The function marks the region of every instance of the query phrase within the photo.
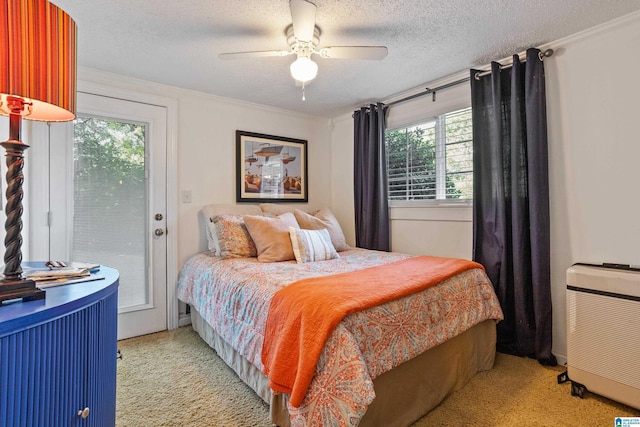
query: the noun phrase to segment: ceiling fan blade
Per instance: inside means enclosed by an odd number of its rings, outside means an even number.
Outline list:
[[[300,41],[310,42],[313,40],[315,25],[316,5],[306,0],[291,0],[289,2],[292,20],[294,36]]]
[[[386,46],[333,46],[329,47],[325,47],[318,50],[318,52],[323,58],[342,59],[353,59],[376,60],[381,60],[387,56],[388,50]]]
[[[289,50],[272,50],[268,51],[252,51],[240,52],[222,53],[218,55],[218,58],[223,60],[234,59],[251,58],[262,57],[285,56],[292,54],[293,52]]]

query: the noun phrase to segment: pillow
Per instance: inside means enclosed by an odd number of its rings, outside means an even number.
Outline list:
[[[256,246],[249,233],[242,217],[237,215],[229,215],[224,214],[216,216],[213,222],[215,230],[215,238],[217,241],[218,257],[225,258],[256,257],[257,253]]]
[[[296,209],[294,213],[297,221],[301,228],[314,230],[323,229],[327,229],[334,247],[339,252],[350,249],[339,223],[331,211],[327,208],[323,208],[313,215],[307,213],[301,210]]]
[[[286,261],[295,259],[289,233],[289,227],[299,228],[297,221],[292,213],[286,213],[274,218],[248,215],[243,217],[247,228],[256,246],[259,262],[273,262]]]
[[[245,215],[260,215],[263,213],[258,205],[224,205],[210,204],[202,207],[199,212],[199,222],[204,225],[207,243],[207,249],[213,252],[214,255],[219,256],[220,249],[217,240],[214,221],[218,216],[223,214],[240,216]]]
[[[340,258],[331,241],[330,235],[326,229],[314,230],[310,230],[298,229],[293,227],[289,227],[289,232],[295,258],[298,264],[309,262],[322,261]]]

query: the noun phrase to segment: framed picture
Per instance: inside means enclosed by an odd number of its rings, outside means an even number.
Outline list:
[[[237,202],[308,202],[307,154],[307,141],[298,139],[248,132],[236,130],[236,170]]]

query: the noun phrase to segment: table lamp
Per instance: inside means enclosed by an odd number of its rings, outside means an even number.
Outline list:
[[[37,288],[34,282],[23,277],[21,264],[22,260],[22,213],[24,152],[29,146],[21,141],[20,131],[23,117],[30,120],[50,122],[69,121],[75,119],[76,97],[76,25],[72,18],[61,9],[46,0],[0,0],[0,80],[0,115],[9,116],[9,139],[1,144],[6,150],[7,173],[4,272],[4,276],[0,283],[0,306],[3,301],[20,298],[25,301],[45,298],[45,292]]]

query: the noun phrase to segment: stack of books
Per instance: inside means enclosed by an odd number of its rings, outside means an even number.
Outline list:
[[[86,263],[82,262],[63,262],[51,261],[46,263],[46,267],[37,269],[33,268],[25,272],[25,277],[36,282],[37,287],[42,288],[95,280],[103,278],[91,273],[99,268],[99,264]]]

